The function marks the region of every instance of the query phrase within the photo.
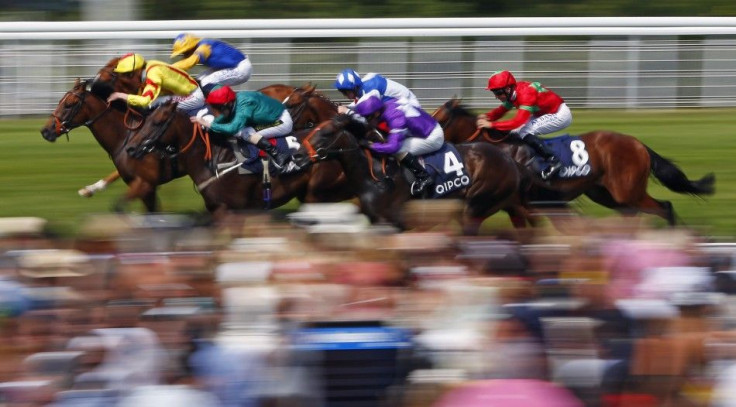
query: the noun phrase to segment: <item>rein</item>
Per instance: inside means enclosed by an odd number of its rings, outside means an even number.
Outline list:
[[[110,110],[111,105],[105,101],[106,108],[93,117],[79,124],[74,125],[70,124],[71,120],[76,116],[84,105],[86,95],[91,93],[86,91],[77,93],[70,91],[65,94],[60,104],[70,95],[77,97],[78,103],[74,105],[69,115],[69,119],[63,120],[56,114],[51,114],[55,122],[55,130],[58,135],[67,134],[72,130],[78,127],[83,126],[89,127],[90,126],[101,117]],[[101,100],[103,99],[93,93],[91,94]]]
[[[507,134],[500,138],[495,138],[491,137],[489,129],[485,128],[477,128],[475,132],[469,137],[464,142],[471,142],[475,141],[478,137],[482,135],[483,139],[491,143],[500,143],[504,141],[509,137],[510,133],[505,133]],[[448,108],[447,106],[443,105],[441,108],[436,110],[431,116],[436,119],[436,115],[443,110],[447,112],[448,119],[442,129],[447,129],[453,121],[457,116],[452,108]]]
[[[323,129],[320,127],[316,127],[305,137],[301,144],[304,146],[308,153],[309,158],[312,163],[316,163],[325,159],[329,156],[362,149],[360,147],[348,148],[339,148],[330,150],[330,147],[336,143],[346,132],[345,129],[341,130],[329,146],[322,148],[315,149],[309,140],[318,132]],[[369,171],[371,176],[374,181],[379,181],[374,172],[371,164],[373,161],[373,157],[370,149],[366,148],[365,147],[364,152],[368,160]],[[384,167],[384,173],[385,171],[385,165]]]
[[[123,122],[127,129],[132,131],[136,131],[141,128],[145,120],[143,118],[143,114],[135,110],[129,106],[128,106],[127,110],[125,114]],[[138,117],[140,120],[137,125],[133,126],[129,125],[129,121],[128,119],[129,115],[133,115]]]

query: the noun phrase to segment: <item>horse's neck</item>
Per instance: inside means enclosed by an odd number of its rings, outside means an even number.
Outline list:
[[[104,112],[100,111],[96,112],[94,116],[99,116],[92,124],[88,126],[91,132],[100,145],[111,155],[117,154],[126,142],[129,135],[132,131],[127,128],[124,122],[125,117],[125,113],[110,107],[108,112]]]
[[[338,159],[348,180],[349,185],[351,185],[359,192],[366,188],[368,184],[364,181],[372,177],[371,170],[375,160],[370,160],[362,149],[359,149],[347,152],[340,154]]]

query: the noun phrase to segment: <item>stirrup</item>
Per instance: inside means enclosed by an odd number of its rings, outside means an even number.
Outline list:
[[[557,173],[561,169],[562,165],[561,161],[556,161],[551,164],[545,169],[541,171],[540,175],[543,180],[548,180]]]
[[[426,179],[421,181],[417,180],[412,183],[410,187],[410,192],[412,196],[419,196],[423,195],[427,188],[431,186],[433,182],[430,177]]]

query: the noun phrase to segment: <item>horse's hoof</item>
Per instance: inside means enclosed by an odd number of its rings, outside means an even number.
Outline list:
[[[88,198],[93,196],[94,194],[95,193],[91,190],[86,188],[83,188],[79,190],[78,191],[79,196]]]

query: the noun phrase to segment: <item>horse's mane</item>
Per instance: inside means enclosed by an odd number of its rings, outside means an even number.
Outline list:
[[[459,103],[455,105],[450,109],[450,110],[453,115],[457,115],[470,116],[474,117],[477,116],[468,109],[468,108],[463,105]]]
[[[344,129],[355,136],[357,138],[362,138],[369,132],[373,129],[370,125],[362,121],[356,119],[353,115],[347,114],[337,114],[333,119],[333,121],[338,128]]]

